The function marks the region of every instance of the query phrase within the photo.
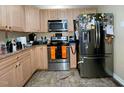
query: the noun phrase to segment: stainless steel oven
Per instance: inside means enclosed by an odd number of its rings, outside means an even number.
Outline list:
[[[48,70],[69,70],[70,66],[69,63],[70,65],[70,51],[68,43],[65,43],[65,40],[64,43],[61,39],[60,41],[60,38],[55,40],[55,37],[53,41],[49,46],[48,44]]]
[[[67,20],[48,20],[48,31],[51,32],[67,32],[68,31],[67,24]]]

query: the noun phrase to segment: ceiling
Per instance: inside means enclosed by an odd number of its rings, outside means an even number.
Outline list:
[[[59,9],[64,8],[97,8],[97,6],[95,5],[34,5],[37,7],[41,9],[56,9],[61,8]]]

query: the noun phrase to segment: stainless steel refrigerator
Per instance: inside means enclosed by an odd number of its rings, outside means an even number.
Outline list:
[[[101,77],[112,76],[113,74],[113,35],[113,14],[111,13],[94,13],[92,14],[83,14],[79,15],[77,19],[76,19],[78,27],[77,29],[79,33],[79,44],[78,49],[79,47],[78,58],[78,67],[79,73],[81,77],[87,77],[92,78]]]

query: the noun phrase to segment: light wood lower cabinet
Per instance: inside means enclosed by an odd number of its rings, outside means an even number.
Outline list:
[[[33,74],[36,70],[38,67],[38,62],[36,60],[36,49],[37,48],[33,47],[30,52],[31,52],[31,73]]]
[[[16,82],[16,86],[19,87],[23,86],[23,76],[22,63],[24,61],[21,60],[19,61],[17,61],[16,64],[16,69],[15,73],[16,75],[16,79],[12,82]]]
[[[16,86],[16,74],[15,73],[16,69],[15,64],[14,64],[10,66],[5,68],[5,69],[0,70],[0,87],[9,87],[7,86],[12,87]]]
[[[30,77],[32,73],[31,72],[31,63],[30,56],[28,57],[27,55],[23,60],[22,64],[20,65],[22,65],[23,79],[23,84],[25,84]]]
[[[76,54],[77,53],[73,54],[70,48],[70,68],[76,68],[77,64],[77,63],[76,60],[77,62],[76,55]],[[75,46],[76,48],[75,44],[72,44],[71,46],[73,50],[74,53],[75,51]]]
[[[24,85],[35,71],[38,69],[42,69],[44,70],[48,69],[47,52],[47,46],[38,46],[34,47],[30,49],[23,51],[12,56],[8,57],[5,58],[0,60],[0,87],[13,87],[15,86],[20,87]]]
[[[44,69],[44,70],[48,69],[48,64],[47,51],[47,46],[39,46],[41,47],[37,47],[36,52],[37,50],[36,56],[37,54],[36,60],[37,58],[38,65],[38,69]]]

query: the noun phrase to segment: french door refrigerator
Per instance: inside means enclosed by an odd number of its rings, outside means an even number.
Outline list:
[[[79,34],[79,44],[78,61],[78,67],[79,73],[81,77],[87,77],[91,78],[100,77],[112,76],[113,72],[113,14],[109,13],[92,13],[94,14],[89,14],[79,15],[76,21],[79,21],[77,22]],[[112,39],[110,43],[108,39],[108,38]]]

